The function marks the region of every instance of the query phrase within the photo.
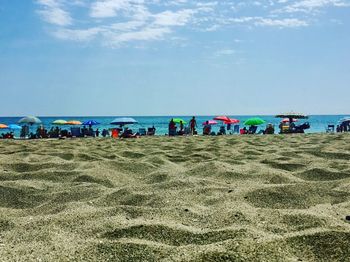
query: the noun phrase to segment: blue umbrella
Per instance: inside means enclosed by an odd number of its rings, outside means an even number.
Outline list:
[[[112,121],[111,124],[116,125],[121,125],[134,124],[138,123],[135,119],[126,117],[122,117],[124,118],[117,118]]]
[[[8,129],[13,130],[18,130],[22,129],[22,127],[18,125],[14,124],[10,124],[9,126],[8,124]]]
[[[82,125],[86,125],[90,126],[95,125],[99,125],[100,123],[94,120],[89,120],[84,122],[83,121]]]

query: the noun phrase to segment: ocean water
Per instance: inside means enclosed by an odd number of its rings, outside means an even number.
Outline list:
[[[155,126],[156,128],[156,135],[164,135],[168,133],[168,124],[171,118],[181,118],[186,121],[189,122],[192,116],[130,116],[137,120],[138,124],[131,125],[127,126],[136,132],[140,128],[145,128]],[[347,116],[348,115],[312,115],[306,120],[300,120],[295,124],[300,124],[306,121],[310,122],[311,128],[305,132],[309,133],[321,133],[326,131],[327,124],[337,124],[339,120]],[[89,120],[95,120],[102,124],[93,127],[94,129],[99,128],[99,130],[108,129],[115,127],[109,123],[119,116],[111,117],[112,116],[104,117],[63,117],[65,116],[57,117],[39,117],[46,129],[50,129],[53,121],[58,119],[71,120],[78,120],[82,122]],[[271,123],[275,125],[276,132],[277,132],[280,119],[273,116],[258,116],[265,120],[267,123]],[[196,116],[199,134],[202,134],[202,123],[216,116]],[[0,117],[0,124],[13,124],[19,121],[20,117]],[[240,126],[243,126],[244,121],[254,116],[242,116],[236,115],[229,117],[241,120]],[[211,129],[216,132],[220,129],[220,121],[218,121],[218,125],[214,125]],[[9,131],[5,129],[1,129],[0,134]],[[68,125],[59,127],[69,129]],[[16,131],[14,135],[19,136],[19,131]],[[264,129],[266,125],[261,125],[260,128]],[[34,131],[36,127],[34,125],[31,130]]]

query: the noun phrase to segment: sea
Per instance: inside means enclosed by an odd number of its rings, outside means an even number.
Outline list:
[[[136,132],[141,128],[146,128],[154,126],[156,129],[156,135],[164,135],[168,133],[168,125],[171,118],[180,118],[188,123],[193,116],[127,116],[133,118],[139,123],[127,126]],[[83,117],[79,116],[69,117],[62,116],[54,117],[42,117],[38,116],[47,130],[53,126],[52,122],[58,119],[68,120],[66,121],[75,120],[83,122],[89,120],[95,120],[101,124],[92,128],[101,130],[105,129],[110,129],[116,127],[110,124],[117,116],[107,116],[89,117],[85,116]],[[297,122],[296,125],[301,124],[307,121],[310,123],[311,128],[305,131],[308,133],[325,133],[328,125],[337,125],[337,124],[341,118],[348,117],[348,115],[312,115],[306,120],[302,119]],[[232,115],[228,117],[240,120],[240,126],[243,127],[244,121],[252,117],[259,117],[265,120],[267,125],[269,123],[275,125],[276,133],[281,119],[266,115],[258,115],[250,116],[246,115],[242,116],[238,115]],[[17,123],[22,117],[0,117],[0,123],[8,125]],[[216,116],[196,116],[199,134],[202,134],[202,123],[215,117]],[[213,126],[212,131],[218,132],[222,122],[218,121],[218,124]],[[0,134],[8,132],[10,131],[5,129],[0,129]],[[31,127],[31,131],[35,131],[36,127],[35,125]],[[60,128],[69,129],[69,126],[60,126]],[[265,129],[266,125],[264,124],[258,128]],[[19,136],[19,131],[15,131],[15,136]],[[118,116],[122,118],[126,116]]]

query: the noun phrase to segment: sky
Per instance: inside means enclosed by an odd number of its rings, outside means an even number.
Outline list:
[[[350,0],[219,0],[12,0],[0,0],[0,89],[1,93],[0,116],[22,116],[27,115],[50,116],[113,116],[128,115],[132,116],[161,115],[240,115],[273,114],[289,111],[295,111],[307,114],[350,114]]]

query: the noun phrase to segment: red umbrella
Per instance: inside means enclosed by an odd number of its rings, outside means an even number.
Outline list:
[[[284,118],[281,122],[285,123],[289,123],[289,118]],[[295,119],[292,119],[293,122],[297,122],[299,120]]]
[[[209,120],[204,122],[203,121],[202,125],[216,125],[217,123],[217,122],[213,120]]]
[[[213,119],[216,120],[217,120],[225,122],[226,121],[230,121],[230,118],[226,116],[218,116]]]
[[[224,121],[224,124],[236,124],[240,122],[240,120],[236,119],[231,119],[228,121]]]

